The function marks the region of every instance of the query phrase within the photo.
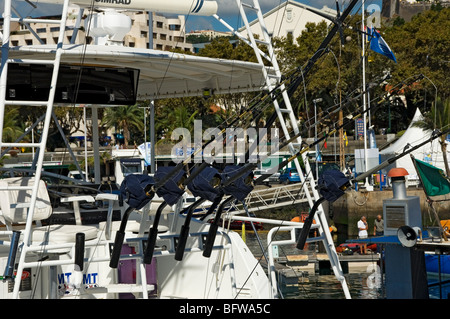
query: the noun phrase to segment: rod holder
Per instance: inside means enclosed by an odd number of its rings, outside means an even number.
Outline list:
[[[133,207],[129,207],[125,212],[121,222],[120,228],[119,229],[116,233],[116,235],[112,252],[109,266],[112,268],[117,268],[120,257],[124,239],[125,235],[125,231],[128,219],[129,216],[134,209]]]
[[[210,226],[209,231],[207,235],[204,247],[203,256],[208,258],[212,255],[211,254],[213,246],[216,236],[221,216],[224,206],[230,203],[234,198],[235,197],[231,196],[221,203],[219,207],[215,217],[212,224]]]
[[[167,206],[167,202],[162,202],[164,203],[160,204],[155,215],[153,225],[149,232],[147,243],[144,254],[144,263],[147,264],[151,264],[153,256],[154,248],[155,248],[158,230],[158,226],[160,217],[163,209]]]
[[[76,234],[75,245],[75,265],[79,267],[78,268],[79,271],[83,271],[84,266],[84,262],[85,242],[85,234],[83,233],[78,233]]]
[[[298,238],[296,248],[302,250],[303,250],[304,247],[314,218],[314,216],[320,204],[325,201],[325,197],[320,197],[314,204],[308,216],[305,221]]]
[[[14,276],[15,261],[17,252],[20,235],[20,231],[13,231],[11,238],[11,242],[10,249],[7,261],[7,266],[6,266],[3,278],[4,281],[8,280],[12,280]]]
[[[184,252],[189,232],[190,227],[189,227],[192,216],[195,209],[196,208],[207,199],[199,199],[190,206],[188,211],[184,225],[182,225],[180,232],[179,240],[177,245],[176,248],[175,256],[175,260],[180,261],[183,259]]]

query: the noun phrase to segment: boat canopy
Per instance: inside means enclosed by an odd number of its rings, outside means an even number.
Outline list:
[[[136,69],[140,71],[137,95],[137,100],[153,100],[167,98],[197,96],[203,96],[205,91],[209,94],[220,94],[259,91],[265,88],[265,79],[260,65],[256,63],[203,57],[164,51],[115,46],[81,45],[65,45],[60,63],[77,66],[82,65],[101,68],[106,67]],[[42,60],[49,59],[50,55],[56,51],[56,45],[33,45],[14,48],[10,52],[10,59],[27,59]],[[274,70],[269,70],[270,76],[275,74]]]

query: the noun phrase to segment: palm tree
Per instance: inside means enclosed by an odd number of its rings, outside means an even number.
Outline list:
[[[109,108],[105,111],[104,117],[102,118],[101,125],[104,125],[108,128],[115,128],[119,130],[123,130],[125,148],[127,149],[130,138],[130,129],[135,128],[140,130],[144,129],[143,118],[143,111],[136,105],[131,106],[121,106]]]
[[[414,126],[419,127],[427,131],[431,131],[435,129],[438,129],[442,131],[448,128],[450,124],[450,98],[443,101],[439,98],[437,98],[435,103],[435,107],[432,107],[431,110],[423,115],[423,119],[418,121],[413,124]],[[450,177],[450,170],[448,162],[447,153],[447,146],[446,141],[447,135],[441,135],[439,141],[441,148],[442,153],[447,177]]]
[[[183,105],[174,110],[170,117],[171,121],[169,129],[169,131],[172,131],[177,128],[187,128],[192,134],[193,130],[193,125],[195,118],[195,117],[198,113],[198,109],[191,114],[190,114],[188,109]]]
[[[18,123],[18,119],[19,113],[16,108],[7,108],[5,114],[4,124],[3,129],[3,138],[4,136],[6,142],[11,142],[15,140],[17,138],[24,132]]]

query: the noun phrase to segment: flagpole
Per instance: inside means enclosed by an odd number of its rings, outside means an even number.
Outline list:
[[[364,112],[363,116],[364,128],[363,133],[364,131],[364,152],[365,170],[368,171],[368,161],[367,138],[367,115],[366,111],[367,107],[366,102],[366,90],[365,67],[365,21],[364,23],[365,17],[365,0],[362,0],[362,22],[361,20],[362,28],[362,72],[363,78],[362,80],[363,92],[362,96],[363,100],[363,108]],[[370,190],[369,180],[366,176],[365,185],[366,190]]]

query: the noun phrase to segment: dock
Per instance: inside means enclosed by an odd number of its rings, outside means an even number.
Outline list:
[[[287,255],[286,257],[280,257],[275,259],[275,271],[277,274],[278,279],[282,285],[294,285],[298,284],[299,278],[307,276],[309,274],[332,275],[331,265],[327,254],[321,253],[309,254]],[[378,263],[380,259],[380,254],[374,253],[370,253],[362,255],[356,253],[352,255],[340,255],[339,258],[342,269],[344,274],[367,272],[369,268],[373,270],[373,265]],[[260,262],[264,269],[267,271],[267,262],[261,257]]]

